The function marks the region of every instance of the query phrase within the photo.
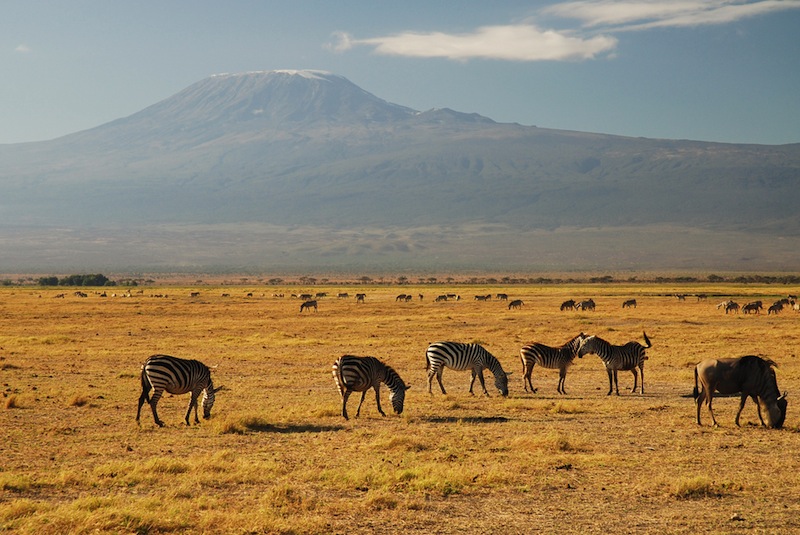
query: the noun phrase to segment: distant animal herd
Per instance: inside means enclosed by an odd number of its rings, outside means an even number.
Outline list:
[[[718,425],[711,406],[715,392],[725,395],[740,394],[740,406],[735,418],[736,426],[748,396],[755,402],[762,425],[772,428],[781,428],[785,421],[787,406],[786,393],[780,394],[774,370],[777,364],[769,359],[750,355],[736,358],[708,359],[697,364],[694,373],[695,383],[693,395],[696,401],[696,423],[701,425],[701,407],[705,403],[714,425]],[[596,354],[606,367],[609,383],[608,395],[619,392],[617,371],[631,371],[635,380],[631,392],[644,394],[644,364],[647,359],[646,350],[653,346],[647,334],[643,332],[644,345],[633,340],[623,345],[614,345],[599,337],[580,333],[558,348],[535,342],[520,348],[524,391],[536,393],[530,378],[535,366],[559,370],[558,394],[566,394],[565,384],[566,372],[576,357],[581,358],[587,354]],[[198,424],[198,401],[201,395],[204,419],[210,417],[216,394],[224,387],[214,388],[208,367],[196,360],[187,360],[165,355],[152,355],[141,367],[142,392],[139,399],[136,421],[140,420],[141,409],[145,403],[150,405],[157,426],[164,426],[157,413],[157,404],[163,393],[178,394],[192,393],[184,421],[189,426],[192,409]],[[389,398],[395,412],[400,415],[404,409],[405,392],[410,388],[393,368],[373,356],[342,355],[332,365],[332,374],[342,402],[342,416],[348,420],[347,400],[354,391],[362,394],[356,413],[358,418],[368,390],[374,390],[378,412],[385,416],[380,399],[380,384],[385,384],[389,391]],[[494,377],[494,386],[503,397],[508,396],[508,378],[512,372],[504,370],[498,359],[479,344],[444,341],[430,344],[425,353],[429,395],[433,395],[432,386],[435,377],[442,393],[447,394],[441,377],[445,368],[471,372],[469,393],[473,394],[475,379],[479,380],[484,395],[489,395],[484,378],[484,370],[488,369]],[[762,301],[753,301],[741,307],[731,299],[716,305],[727,313],[759,314],[763,309]],[[291,295],[301,300],[300,311],[318,309],[318,300],[327,297],[325,293],[310,294]],[[591,298],[579,301],[571,299],[561,303],[560,310],[596,310],[596,304]],[[776,314],[788,306],[799,311],[797,296],[791,295],[768,306],[768,314]],[[496,294],[496,299],[508,301],[508,309],[521,308],[524,304],[521,299],[508,300],[508,294]],[[461,299],[457,294],[443,294],[436,297],[435,302]],[[622,308],[637,308],[636,299],[629,299],[622,302]],[[399,294],[394,301],[411,301],[414,295]],[[475,295],[475,301],[489,301],[492,295]],[[365,302],[366,294],[360,293],[355,296],[358,303]],[[337,299],[348,299],[349,294],[339,293]],[[676,298],[683,301],[687,295],[677,293]],[[696,295],[698,301],[705,300],[706,295]]]

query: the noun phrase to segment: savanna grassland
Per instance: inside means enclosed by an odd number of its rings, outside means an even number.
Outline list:
[[[0,381],[4,395],[0,409],[0,530],[24,533],[474,533],[785,533],[800,530],[800,404],[799,314],[789,310],[777,315],[727,315],[715,306],[724,299],[775,301],[795,288],[731,284],[639,285],[476,286],[148,287],[130,297],[76,297],[71,290],[16,287],[0,289]],[[716,398],[717,429],[703,409],[704,426],[697,427],[692,393],[694,364],[703,358],[759,354],[779,362],[778,385],[790,394],[786,428],[772,431],[759,426],[755,406],[748,400],[739,429],[732,423],[739,398]],[[535,394],[523,391],[519,348],[533,340],[555,346],[584,331],[618,344],[642,339],[643,329],[653,342],[645,368],[645,394],[631,394],[632,374],[620,372],[621,396],[606,396],[608,380],[600,359],[592,354],[576,361],[566,377],[567,396],[557,394],[558,371],[534,369]],[[145,405],[140,426],[134,422],[143,360],[154,352],[198,359],[213,367],[215,385],[222,385],[211,419],[188,427],[182,422],[189,396],[162,397],[158,413],[167,425],[158,429]],[[403,415],[392,414],[386,388],[381,389],[386,418],[379,415],[369,392],[359,419],[354,418],[359,395],[350,397],[350,421],[341,418],[341,402],[329,370],[334,360],[343,353],[376,356],[389,364],[410,384]],[[443,380],[449,395],[428,394],[424,354],[428,343],[443,340],[482,343],[511,372],[509,398],[499,396],[487,371],[491,397],[468,394],[469,373],[445,370]],[[305,291],[328,292],[316,312],[299,312],[299,301],[288,296]],[[596,312],[559,311],[562,300],[590,297],[597,302]],[[501,292],[526,302],[519,311],[500,301],[477,302],[473,296]],[[461,301],[433,302],[438,293],[460,293]],[[636,298],[636,309],[621,309],[622,300]],[[398,293],[412,293],[412,302],[395,302]],[[356,292],[366,292],[366,303],[355,302]],[[705,302],[690,296],[709,293]],[[675,293],[691,294],[683,302]]]

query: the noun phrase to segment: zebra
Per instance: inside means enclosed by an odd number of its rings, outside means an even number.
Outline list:
[[[304,309],[308,309],[309,310],[313,307],[315,313],[318,309],[318,304],[316,300],[311,300],[309,301],[304,301],[300,306],[300,313],[302,313]]]
[[[520,299],[516,299],[518,300],[514,300],[509,303],[508,308],[510,310],[513,308],[520,309],[524,304],[524,302]]]
[[[574,309],[576,306],[576,302],[572,299],[568,299],[570,300],[565,301],[560,305],[560,309],[561,311],[570,310]]]
[[[396,414],[402,414],[404,407],[405,392],[410,388],[392,368],[374,357],[368,356],[364,357],[349,355],[344,355],[335,361],[332,367],[332,374],[342,398],[342,415],[345,419],[349,419],[347,412],[347,401],[352,392],[362,392],[356,415],[358,417],[367,392],[370,388],[374,389],[378,411],[381,415],[386,416],[380,405],[380,382],[385,383],[390,391],[390,401]]]
[[[622,303],[622,308],[637,308],[637,303],[636,299],[629,299],[631,300],[627,300]]]
[[[203,393],[202,403],[204,419],[209,419],[215,400],[215,394],[224,388],[222,387],[214,388],[209,369],[206,365],[196,360],[188,360],[166,355],[157,354],[151,356],[146,360],[141,369],[141,376],[142,392],[139,400],[136,419],[138,424],[142,407],[146,401],[151,407],[155,423],[160,427],[164,427],[164,422],[157,416],[157,404],[164,391],[174,395],[192,393],[185,418],[186,425],[190,425],[189,416],[194,407],[195,423],[199,423],[198,412],[198,397]],[[154,394],[149,396],[151,388]]]
[[[589,336],[581,341],[578,353],[579,357],[591,353],[598,355],[605,365],[608,374],[610,387],[607,395],[611,395],[614,387],[616,387],[616,394],[619,395],[617,370],[630,370],[634,377],[634,385],[631,392],[636,392],[638,375],[636,368],[641,372],[641,394],[644,394],[644,361],[648,359],[644,350],[653,346],[647,336],[643,331],[644,339],[647,345],[645,346],[633,341],[621,346],[614,345],[596,336]]]
[[[526,345],[521,348],[520,353],[523,369],[523,385],[526,393],[530,385],[530,391],[534,393],[538,390],[531,384],[531,375],[535,365],[550,369],[560,369],[557,391],[561,394],[566,394],[564,385],[567,368],[572,364],[574,359],[578,354],[579,345],[586,336],[583,332],[562,346],[557,348],[538,343]]]
[[[443,394],[447,394],[442,383],[442,374],[445,366],[457,371],[471,370],[472,375],[469,392],[474,395],[473,388],[476,376],[479,378],[484,394],[489,395],[484,382],[483,369],[488,368],[494,376],[495,386],[504,397],[508,397],[508,377],[513,372],[505,372],[500,363],[495,357],[480,345],[475,343],[470,344],[454,342],[437,342],[428,346],[426,353],[426,366],[428,378],[429,391],[432,395],[432,381],[435,375]]]

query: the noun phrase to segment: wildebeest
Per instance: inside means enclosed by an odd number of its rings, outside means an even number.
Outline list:
[[[591,298],[586,300],[576,303],[574,308],[577,310],[590,310],[594,311],[596,307],[595,303]]]
[[[518,299],[514,300],[509,303],[508,308],[510,311],[513,307],[514,308],[520,309],[523,305],[524,304],[522,300]]]
[[[359,302],[364,303],[365,301],[366,294],[364,293],[357,293],[356,296],[356,300],[357,304]]]
[[[631,300],[627,300],[622,303],[622,308],[636,308],[637,304],[636,299],[629,299]]]
[[[725,306],[725,313],[727,314],[730,312],[736,312],[738,315],[739,309],[739,304],[733,301],[729,301]]]
[[[755,303],[749,303],[741,307],[741,312],[745,314],[756,313],[754,314],[759,314],[760,312],[760,306]]]
[[[570,300],[565,301],[561,304],[560,309],[561,311],[574,309],[576,305],[576,302],[572,299],[568,299]]]
[[[701,425],[700,412],[702,403],[706,402],[714,426],[718,426],[712,408],[713,393],[728,394],[741,393],[741,400],[734,422],[739,427],[739,419],[747,398],[751,397],[756,404],[761,424],[773,428],[781,428],[785,420],[787,405],[786,394],[780,395],[773,366],[777,367],[776,363],[769,359],[749,355],[737,358],[707,359],[697,364],[695,371],[695,385],[693,394],[696,399],[697,409],[696,418],[697,424]],[[761,409],[763,405],[767,413],[767,424],[763,421]]]
[[[783,303],[779,301],[771,305],[768,309],[768,315],[773,314],[777,314],[781,311],[783,310]]]
[[[300,310],[301,314],[305,309],[309,309],[313,308],[315,312],[318,310],[318,305],[316,300],[311,300],[301,303],[300,308]]]

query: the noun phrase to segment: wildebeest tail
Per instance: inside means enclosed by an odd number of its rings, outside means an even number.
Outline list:
[[[695,385],[693,391],[693,397],[695,400],[699,397],[698,380],[698,374],[696,366],[694,372]]]
[[[645,332],[643,330],[643,334],[646,345],[645,347],[648,348],[652,347],[651,341],[649,339]]]

